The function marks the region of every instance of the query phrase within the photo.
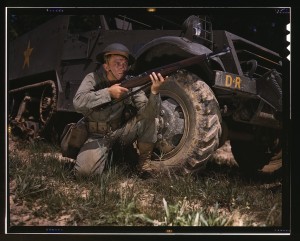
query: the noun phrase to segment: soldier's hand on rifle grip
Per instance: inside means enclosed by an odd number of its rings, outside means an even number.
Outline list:
[[[150,78],[152,82],[151,88],[151,92],[154,94],[158,94],[160,87],[163,83],[164,83],[165,79],[160,73],[156,74],[157,73],[153,72],[150,74]]]
[[[128,92],[128,89],[121,86],[119,85],[121,84],[115,84],[111,86],[108,89],[109,93],[112,98],[116,99],[120,98],[123,94]]]

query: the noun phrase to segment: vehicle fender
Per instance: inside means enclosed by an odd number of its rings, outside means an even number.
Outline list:
[[[178,61],[187,58],[197,55],[208,54],[212,52],[209,48],[199,43],[193,42],[184,37],[168,36],[157,38],[149,42],[139,49],[136,55],[136,62],[133,69],[137,72],[142,72],[154,68]],[[219,57],[216,57],[211,60],[216,69],[224,70],[224,66],[222,62]],[[203,64],[202,68],[207,68],[207,65]]]

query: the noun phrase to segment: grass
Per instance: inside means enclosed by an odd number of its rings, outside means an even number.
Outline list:
[[[15,151],[9,151],[9,170],[10,194],[14,204],[10,211],[11,215],[20,215],[20,221],[13,220],[10,225],[30,225],[31,219],[42,219],[54,223],[64,218],[64,225],[73,226],[81,225],[86,226],[179,226],[281,226],[282,200],[281,185],[264,183],[245,179],[235,171],[224,168],[225,172],[212,167],[198,176],[171,176],[163,175],[155,179],[140,180],[128,165],[119,165],[112,163],[102,176],[77,180],[73,177],[69,167],[70,163],[59,161],[55,155],[44,156],[45,152],[55,153],[59,150],[44,143],[34,144],[26,144],[19,143]],[[21,221],[22,211],[15,209],[15,205],[21,206],[30,211],[30,218],[27,222]],[[277,188],[271,188],[272,184]]]

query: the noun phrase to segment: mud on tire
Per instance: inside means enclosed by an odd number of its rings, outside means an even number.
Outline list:
[[[180,71],[169,77],[161,88],[162,108],[163,113],[160,119],[164,124],[161,133],[161,138],[157,143],[154,153],[157,161],[153,161],[154,167],[158,170],[166,170],[183,173],[194,173],[204,169],[213,152],[219,147],[219,139],[221,135],[221,117],[218,103],[210,87],[196,75],[186,71]]]

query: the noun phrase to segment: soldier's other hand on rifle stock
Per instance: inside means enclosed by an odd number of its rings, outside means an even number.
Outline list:
[[[166,78],[169,78],[167,77],[165,78],[159,73],[152,72],[150,75],[150,78],[152,82],[151,88],[151,92],[156,95],[157,94],[158,94],[160,87],[164,82]]]

